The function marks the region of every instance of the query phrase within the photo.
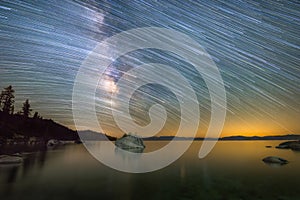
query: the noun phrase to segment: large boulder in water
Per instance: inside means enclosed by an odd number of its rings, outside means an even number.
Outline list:
[[[124,134],[124,136],[123,137],[116,140],[115,143],[116,146],[122,149],[128,150],[131,149],[144,149],[145,147],[145,146],[141,138],[134,136],[130,134]]]

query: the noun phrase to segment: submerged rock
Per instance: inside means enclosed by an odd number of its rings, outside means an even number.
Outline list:
[[[276,164],[281,164],[279,165],[287,164],[288,162],[288,161],[282,158],[273,156],[270,156],[265,158],[264,157],[263,162],[267,163]]]
[[[145,146],[141,138],[134,136],[130,134],[124,134],[124,136],[123,137],[116,140],[115,143],[116,146],[122,149],[128,150],[131,149],[144,149],[145,147]]]
[[[18,156],[2,155],[0,157],[0,164],[18,164],[23,162],[23,158]]]

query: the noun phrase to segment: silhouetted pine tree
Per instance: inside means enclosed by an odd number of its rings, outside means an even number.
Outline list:
[[[35,112],[33,116],[33,119],[42,119],[42,118],[39,114],[38,112]]]
[[[9,87],[3,88],[5,89],[1,92],[0,99],[0,106],[2,111],[7,114],[12,114],[14,107],[14,93],[15,91],[13,90],[11,85],[7,86]]]
[[[37,119],[38,117],[38,112],[35,112],[33,116],[33,119]]]
[[[29,101],[27,98],[26,100],[23,104],[22,111],[21,112],[24,116],[29,117],[31,114],[32,109],[30,109],[30,106]]]

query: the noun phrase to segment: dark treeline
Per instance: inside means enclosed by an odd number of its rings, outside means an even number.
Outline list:
[[[34,138],[42,141],[46,141],[50,139],[67,140],[77,140],[78,136],[76,132],[72,130],[57,123],[50,119],[43,119],[37,111],[32,115],[33,110],[28,99],[25,100],[22,107],[20,111],[15,112],[14,100],[15,96],[14,95],[15,91],[14,91],[12,86],[8,86],[1,92],[0,99],[0,143],[10,139],[17,143],[20,142],[26,142]]]

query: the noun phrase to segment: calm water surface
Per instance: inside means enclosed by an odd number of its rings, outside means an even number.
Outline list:
[[[18,166],[0,166],[0,199],[8,200],[13,199],[50,199],[70,199],[74,200],[79,199],[231,199],[300,199],[300,153],[289,150],[281,150],[273,148],[265,148],[266,145],[276,146],[282,141],[219,141],[212,152],[204,159],[198,159],[197,155],[202,142],[196,141],[183,156],[174,163],[164,169],[154,172],[143,174],[131,174],[119,172],[109,168],[95,160],[86,150],[83,145],[69,145],[59,149],[43,152],[28,154],[22,165]],[[262,158],[269,155],[279,156],[289,160],[289,164],[282,166],[269,166],[262,162]],[[164,141],[146,142],[148,151],[168,143]]]

